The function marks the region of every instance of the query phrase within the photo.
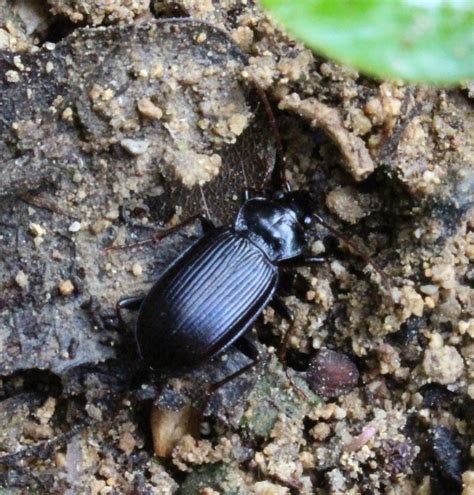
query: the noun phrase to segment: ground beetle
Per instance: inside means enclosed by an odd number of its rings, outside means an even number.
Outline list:
[[[314,214],[314,202],[309,191],[291,191],[285,178],[281,159],[274,171],[274,181],[280,186],[278,192],[251,198],[248,190],[233,227],[216,227],[206,217],[200,217],[205,235],[192,245],[167,269],[145,297],[123,298],[117,305],[119,317],[121,309],[139,309],[135,333],[140,354],[149,366],[173,372],[196,366],[215,356],[233,343],[253,361],[221,382],[220,386],[246,371],[256,363],[258,356],[257,348],[247,337],[246,333],[267,305],[271,304],[278,313],[292,321],[291,313],[278,298],[274,298],[281,266],[303,266],[321,262],[325,259],[308,254],[307,229],[315,219],[341,237],[380,273],[384,276],[369,258],[358,251],[351,242],[331,227],[320,217]],[[196,216],[154,238],[160,238],[197,218]],[[277,138],[277,154],[281,154],[281,143]],[[275,127],[275,121],[270,109],[271,124]],[[269,109],[268,101],[264,98],[265,106]]]

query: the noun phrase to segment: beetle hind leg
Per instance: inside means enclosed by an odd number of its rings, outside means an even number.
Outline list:
[[[245,373],[258,364],[261,359],[261,354],[253,341],[247,334],[238,339],[234,344],[237,349],[251,360],[251,362],[218,382],[212,384],[207,392],[208,396],[212,394],[222,387]]]
[[[150,238],[136,242],[132,244],[118,245],[112,245],[103,249],[107,252],[111,251],[124,250],[138,247],[158,241],[178,231],[186,226],[191,224],[197,220],[200,220],[204,232],[211,230],[215,227],[211,220],[204,216],[197,214],[189,217],[178,224],[169,228],[163,229],[158,231]]]

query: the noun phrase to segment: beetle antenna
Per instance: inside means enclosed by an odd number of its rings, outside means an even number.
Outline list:
[[[291,191],[291,187],[285,176],[285,169],[286,161],[283,150],[283,145],[277,122],[269,100],[265,91],[259,83],[254,79],[251,80],[263,104],[268,120],[271,129],[275,140],[276,154],[276,159],[274,169],[272,173],[271,182],[278,185],[282,189],[287,192]]]
[[[391,299],[391,290],[392,286],[389,279],[378,264],[369,256],[365,253],[351,240],[344,234],[324,220],[321,216],[313,213],[312,216],[317,222],[326,228],[334,235],[341,240],[346,244],[361,258],[367,263],[370,264],[380,277],[383,284]]]
[[[207,203],[203,189],[201,185],[199,185],[200,192],[204,207],[205,210],[207,215],[207,218],[211,220],[212,222],[212,217]]]

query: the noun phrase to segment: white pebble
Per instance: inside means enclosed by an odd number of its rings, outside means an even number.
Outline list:
[[[80,231],[81,227],[81,223],[77,221],[75,221],[68,227],[69,232],[75,233]]]
[[[133,155],[139,155],[144,154],[147,150],[149,146],[149,142],[145,140],[140,140],[125,138],[120,141],[121,146],[128,152]]]

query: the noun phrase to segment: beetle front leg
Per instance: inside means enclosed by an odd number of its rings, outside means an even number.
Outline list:
[[[279,267],[290,267],[294,268],[306,266],[314,266],[319,265],[327,261],[327,258],[308,254],[303,254],[296,257],[286,260],[279,262]]]

